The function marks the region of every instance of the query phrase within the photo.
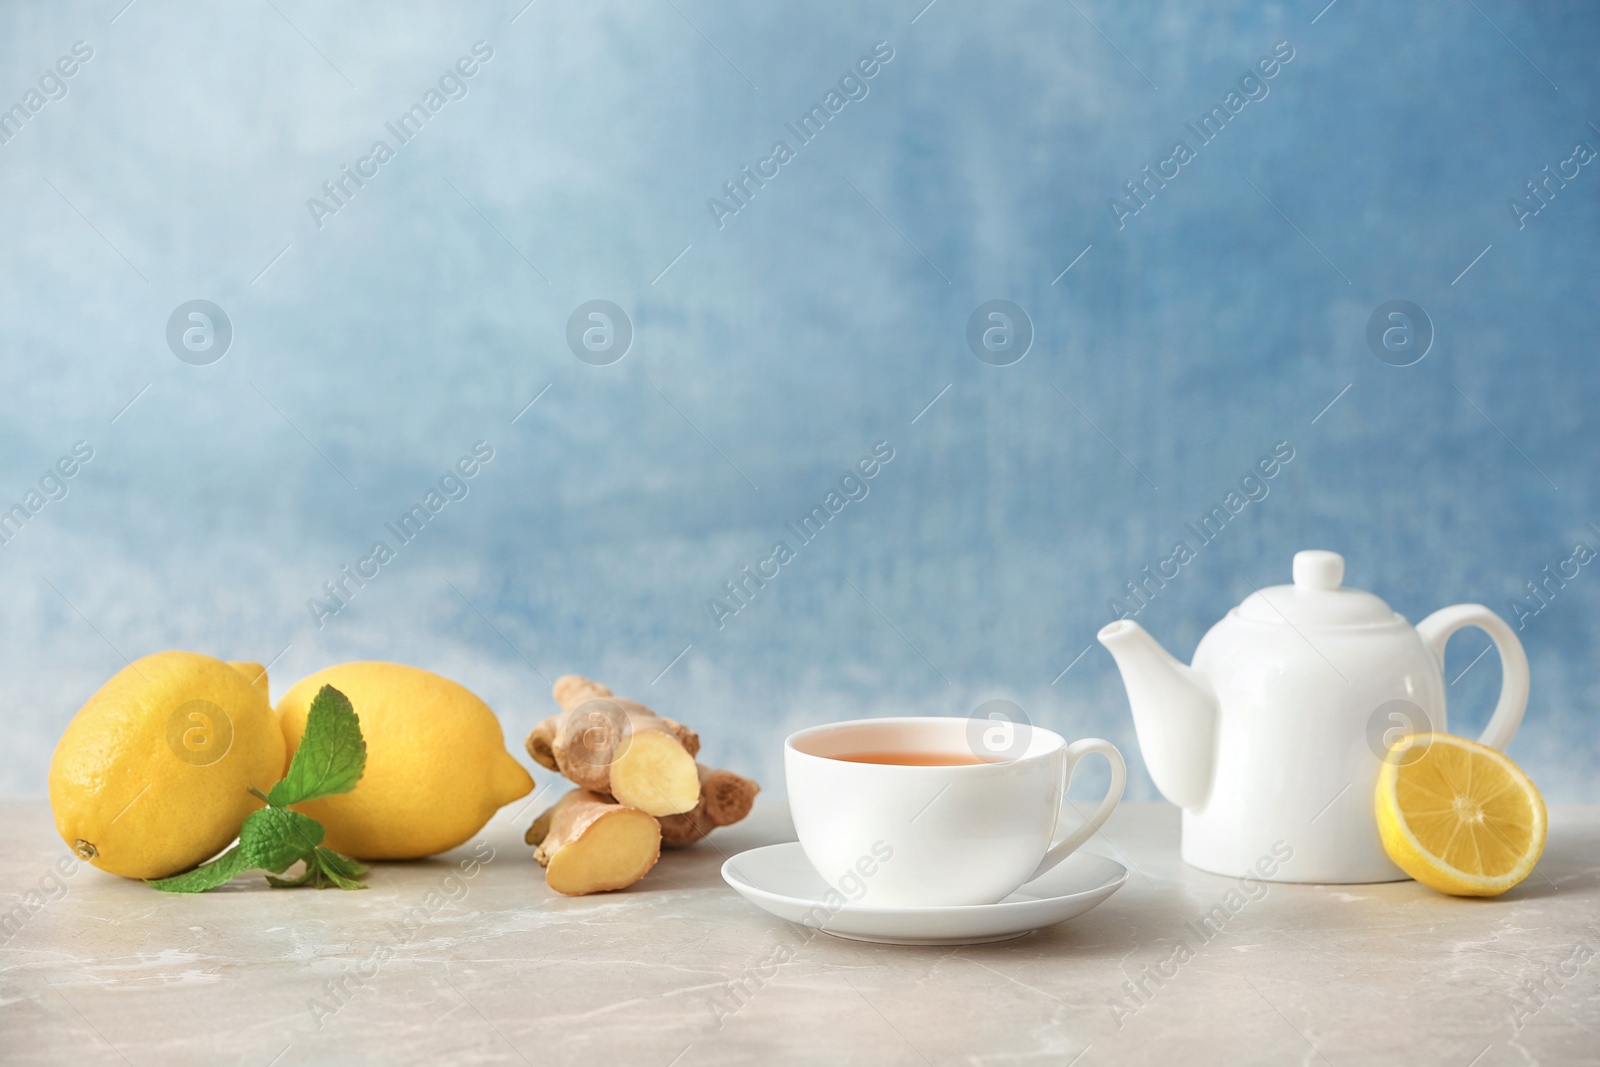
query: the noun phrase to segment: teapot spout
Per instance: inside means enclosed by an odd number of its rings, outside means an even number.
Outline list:
[[[1205,804],[1211,786],[1218,705],[1213,687],[1204,675],[1174,658],[1140,625],[1128,619],[1108,624],[1097,633],[1098,640],[1113,654],[1127,690],[1138,742],[1153,781],[1167,799],[1185,809],[1198,809]]]

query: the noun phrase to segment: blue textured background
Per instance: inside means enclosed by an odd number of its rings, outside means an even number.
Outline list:
[[[500,710],[513,745],[548,705],[546,675],[587,672],[700,727],[712,760],[778,780],[779,739],[795,725],[870,713],[964,713],[994,696],[1017,700],[1037,721],[1135,746],[1114,664],[1092,640],[1114,597],[1280,440],[1296,458],[1139,616],[1180,657],[1252,586],[1285,581],[1295,548],[1343,550],[1349,579],[1415,620],[1444,603],[1479,600],[1499,610],[1581,539],[1596,548],[1597,161],[1520,229],[1506,202],[1581,141],[1600,147],[1596,13],[1580,4],[1244,4],[972,4],[756,6],[732,3],[369,5],[336,9],[299,0],[225,6],[113,0],[96,5],[7,5],[0,28],[0,106],[11,106],[78,39],[95,55],[0,151],[0,504],[10,506],[80,439],[95,458],[0,551],[0,793],[40,795],[53,743],[78,704],[129,657],[175,646],[274,663],[274,693],[309,671],[350,657],[403,659],[460,678]],[[1534,698],[1512,751],[1554,800],[1597,800],[1597,566],[1587,567],[1524,626]],[[456,501],[319,630],[306,604],[479,439],[496,455]],[[896,456],[828,529],[719,631],[706,604],[881,439]],[[305,203],[481,39],[494,57],[339,213],[317,228]],[[1295,59],[1120,231],[1107,203],[1282,40]],[[895,58],[721,230],[706,204],[882,40]],[[1403,369],[1376,360],[1363,336],[1374,307],[1396,297],[1421,303],[1438,333],[1428,357]],[[995,297],[1021,304],[1037,329],[1031,353],[1009,368],[979,363],[963,340],[972,309]],[[627,308],[637,333],[627,358],[605,368],[579,362],[564,341],[572,309],[598,297]],[[219,363],[190,367],[166,348],[167,316],[195,297],[223,306],[235,338]],[[1451,687],[1458,728],[1481,725],[1500,676],[1491,654]],[[1451,679],[1488,643],[1471,632],[1451,644]],[[1139,766],[1129,795],[1153,795]]]

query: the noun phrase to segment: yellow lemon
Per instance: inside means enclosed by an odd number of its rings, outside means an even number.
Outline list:
[[[103,870],[130,878],[159,878],[182,872],[217,854],[235,838],[247,813],[263,805],[247,789],[270,790],[284,769],[284,741],[264,692],[266,672],[253,663],[259,684],[228,663],[195,652],[169,651],[138,659],[112,677],[76,713],[55,750],[49,774],[49,794],[58,832],[77,854]]]
[[[1502,752],[1447,734],[1415,734],[1400,741],[1390,751],[1380,772],[1374,800],[1380,835],[1390,859],[1416,880],[1440,892],[1464,896],[1493,896],[1507,891],[1528,876],[1541,856],[1547,833],[1547,808],[1530,778]]]
[[[290,757],[297,750],[312,699],[324,685],[332,685],[350,699],[368,751],[365,772],[353,792],[298,804],[295,809],[323,823],[328,848],[364,859],[413,859],[445,851],[468,841],[500,807],[528,794],[534,786],[531,776],[506,750],[502,729],[492,710],[469,690],[432,672],[406,665],[381,662],[352,662],[328,668],[299,681],[281,697],[277,709]]]
[[[257,690],[261,693],[262,697],[270,702],[269,684],[266,668],[258,663],[247,661],[228,661],[228,665],[246,677]]]

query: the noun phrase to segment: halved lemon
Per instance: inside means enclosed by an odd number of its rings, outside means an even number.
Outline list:
[[[1529,875],[1542,854],[1547,832],[1547,808],[1531,779],[1506,755],[1486,746],[1448,734],[1416,734],[1405,737],[1391,748],[1377,778],[1375,809],[1381,839],[1390,858],[1412,878],[1440,892],[1462,896],[1496,896],[1510,889]]]

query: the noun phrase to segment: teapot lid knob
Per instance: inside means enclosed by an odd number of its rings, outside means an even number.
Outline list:
[[[1293,559],[1293,580],[1296,587],[1330,591],[1340,588],[1344,574],[1344,559],[1339,553],[1323,550],[1307,550],[1297,552]]]

